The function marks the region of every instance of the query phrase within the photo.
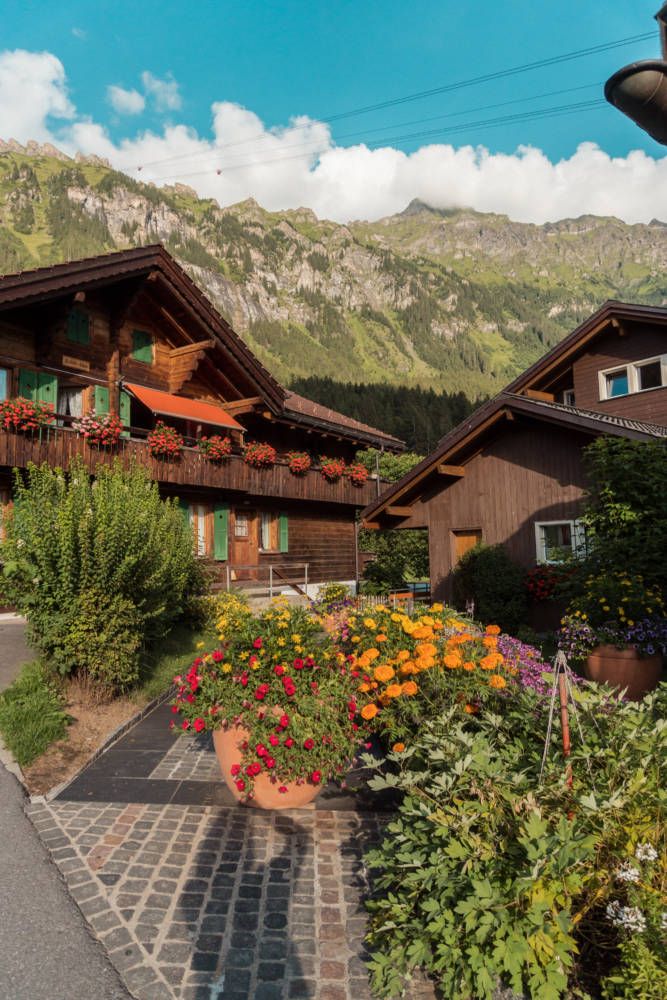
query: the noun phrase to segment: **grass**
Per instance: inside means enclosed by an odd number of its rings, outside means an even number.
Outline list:
[[[211,626],[195,631],[180,622],[157,644],[145,654],[139,683],[128,692],[135,699],[146,702],[163,693],[172,683],[173,677],[186,669],[202,649],[209,650],[217,643],[217,633]]]
[[[20,766],[27,766],[47,749],[50,744],[64,737],[67,731],[68,718],[55,685],[49,680],[39,660],[25,665],[17,678],[0,696],[0,731],[5,743]]]

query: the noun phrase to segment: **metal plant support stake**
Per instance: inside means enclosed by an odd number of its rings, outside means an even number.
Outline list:
[[[566,762],[565,780],[569,788],[572,788],[573,778],[572,765],[569,759],[571,752],[569,706],[571,706],[582,746],[585,746],[586,742],[573,695],[571,678],[573,674],[564,652],[559,650],[554,659],[554,677],[551,694],[547,731],[541,765],[538,784],[542,784],[549,748],[551,741],[556,704],[556,697],[558,692],[560,711],[563,751]],[[594,786],[593,776],[590,764],[587,760],[587,766]]]

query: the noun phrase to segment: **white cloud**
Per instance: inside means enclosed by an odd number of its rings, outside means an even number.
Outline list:
[[[128,90],[116,85],[109,85],[107,88],[107,99],[115,111],[120,114],[132,115],[137,114],[143,111],[145,107],[145,98],[136,89]]]
[[[87,32],[83,29],[79,27],[75,26],[71,30],[71,34],[76,38],[80,40],[86,40],[87,36]]]
[[[373,150],[364,145],[335,147],[327,124],[297,117],[282,129],[267,129],[254,113],[228,101],[212,103],[211,134],[203,137],[185,123],[168,124],[160,133],[143,130],[114,143],[102,124],[77,114],[68,97],[64,67],[53,54],[18,51],[0,53],[0,128],[4,139],[50,141],[71,154],[78,150],[106,157],[118,168],[137,178],[161,184],[180,180],[194,187],[202,196],[215,197],[223,206],[251,196],[271,210],[308,205],[320,216],[342,221],[358,218],[373,219],[402,210],[415,197],[437,208],[468,206],[481,211],[505,213],[513,219],[538,223],[586,214],[615,215],[629,222],[647,222],[656,217],[667,222],[667,156],[655,158],[640,150],[617,158],[586,142],[567,158],[553,164],[541,150],[525,146],[510,154],[492,153],[482,147],[431,144],[409,154],[389,146]],[[142,80],[154,101],[162,93],[155,78],[145,73]],[[179,100],[176,81],[165,80],[172,103]]]
[[[161,79],[153,75],[150,71],[146,70],[140,75],[146,94],[151,97],[158,111],[178,110],[182,104],[178,83],[169,75],[165,78]]]

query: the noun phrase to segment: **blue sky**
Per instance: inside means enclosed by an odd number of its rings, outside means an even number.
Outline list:
[[[263,128],[283,127],[300,114],[319,121],[348,110],[631,35],[653,31],[652,39],[591,57],[332,123],[329,136],[339,145],[381,144],[412,154],[426,143],[483,146],[492,154],[512,154],[524,144],[540,149],[552,163],[572,157],[581,143],[595,143],[611,157],[626,157],[631,150],[642,150],[653,160],[662,160],[666,151],[608,105],[577,114],[405,140],[403,134],[540,108],[600,99],[603,80],[624,63],[659,56],[657,27],[653,17],[660,0],[566,0],[556,5],[514,0],[494,4],[427,0],[339,0],[327,3],[311,0],[176,3],[84,2],[4,2],[0,48],[50,54],[62,67],[61,93],[71,106],[65,115],[45,114],[42,136],[16,136],[44,138],[46,130],[68,150],[73,141],[93,143],[82,126],[66,135],[67,122],[94,123],[114,147],[133,142],[147,131],[158,137],[171,127],[193,130],[202,141],[212,141],[212,105],[216,102],[239,105],[258,117]],[[175,139],[163,148],[138,144],[135,158],[163,162],[155,174],[158,181],[182,179],[201,189],[205,170],[226,164],[201,150],[191,160],[176,148]],[[247,144],[243,128],[238,135],[227,121],[225,136],[235,135],[235,152],[227,163],[241,169],[240,153],[269,160],[268,147]],[[531,96],[589,85],[590,89],[528,101]],[[459,117],[412,126],[411,121],[459,113]],[[488,105],[519,100],[525,103],[481,111]],[[122,88],[122,92],[114,110],[110,87]],[[265,193],[260,183],[258,194],[280,200],[278,191]],[[290,149],[298,149],[299,132],[289,140]],[[132,157],[124,157],[118,164],[129,170]],[[252,193],[251,178],[243,184]]]

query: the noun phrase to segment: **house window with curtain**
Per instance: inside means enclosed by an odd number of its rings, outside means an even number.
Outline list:
[[[271,551],[277,549],[276,538],[276,531],[275,529],[276,519],[274,514],[270,512],[260,512],[260,549],[263,551]]]
[[[535,524],[537,562],[551,564],[560,563],[573,556],[578,557],[585,555],[586,540],[584,526],[577,520],[554,522],[539,522]]]
[[[81,386],[61,385],[58,387],[57,406],[57,414],[64,417],[76,418],[82,416],[83,410],[83,390]],[[67,421],[60,419],[58,422],[59,426],[67,425],[72,421]]]

